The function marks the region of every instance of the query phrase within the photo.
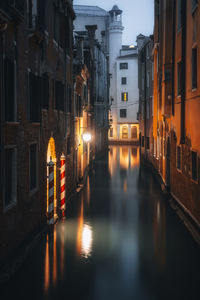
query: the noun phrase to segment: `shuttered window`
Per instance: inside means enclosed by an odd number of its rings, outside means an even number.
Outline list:
[[[4,204],[5,208],[6,208],[17,201],[17,152],[16,148],[12,147],[11,148],[5,149],[5,166],[6,164],[5,173],[5,183],[4,200]]]
[[[43,109],[48,109],[49,107],[49,80],[48,73],[44,73],[42,76],[42,88],[41,93],[42,93],[41,97],[42,101],[41,100],[41,105]]]
[[[55,108],[56,110],[60,110],[64,111],[64,86],[61,81],[55,81]]]
[[[7,58],[5,58],[4,61],[4,93],[5,113],[5,121],[10,122],[16,121],[16,100],[15,81],[15,66],[14,61],[11,60]]]
[[[38,168],[37,163],[37,144],[33,144],[31,145],[30,146],[30,153],[29,158],[30,174],[30,190],[32,190],[36,189],[37,185],[37,166]]]
[[[40,122],[41,101],[42,95],[41,91],[42,89],[42,78],[38,76],[37,76],[31,72],[29,72],[29,112],[30,122]]]

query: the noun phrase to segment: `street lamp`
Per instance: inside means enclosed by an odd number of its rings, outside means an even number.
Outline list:
[[[90,142],[92,138],[92,137],[91,133],[87,132],[85,132],[82,134],[82,138],[84,142]]]

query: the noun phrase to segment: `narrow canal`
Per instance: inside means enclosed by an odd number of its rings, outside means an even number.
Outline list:
[[[3,287],[1,293],[1,299],[67,299],[71,300],[82,299],[90,300],[133,299],[139,300],[160,299],[200,299],[200,250],[168,203],[148,169],[140,167],[139,156],[139,149],[131,146],[111,146],[107,158],[95,162],[87,181],[85,189],[72,199],[66,214],[66,219],[56,224],[53,233],[45,236],[33,250],[17,273]]]

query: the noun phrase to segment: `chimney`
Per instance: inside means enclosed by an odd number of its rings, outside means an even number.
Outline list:
[[[85,27],[88,32],[88,35],[89,39],[95,39],[95,32],[97,29],[97,25],[86,25]]]

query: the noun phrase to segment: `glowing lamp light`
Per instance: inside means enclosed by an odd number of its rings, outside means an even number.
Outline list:
[[[84,134],[83,132],[82,138],[84,142],[90,142],[92,138],[91,133],[87,132],[85,132]]]

